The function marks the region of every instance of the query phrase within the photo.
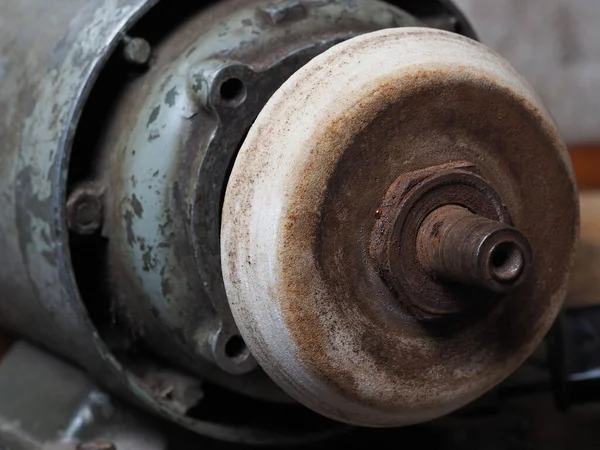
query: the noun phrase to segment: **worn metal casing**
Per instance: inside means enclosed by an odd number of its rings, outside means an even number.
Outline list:
[[[2,291],[0,306],[0,321],[2,325],[27,335],[95,372],[104,374],[105,382],[124,393],[128,391],[117,366],[94,331],[85,309],[78,296],[70,262],[64,205],[69,151],[84,102],[103,64],[119,41],[119,34],[153,5],[157,1],[123,0],[91,1],[84,5],[74,0],[40,1],[26,0],[3,2],[0,12],[1,53],[0,60],[0,109],[2,116],[0,131],[3,143],[1,165],[0,206],[4,212],[0,224],[0,284]]]
[[[159,0],[92,0],[85,2],[70,0],[4,0],[0,6],[0,132],[3,144],[0,162],[0,206],[2,213],[0,224],[0,324],[48,347],[87,369],[101,382],[119,394],[188,428],[221,439],[236,440],[229,427],[190,419],[166,407],[151,397],[135,377],[118,362],[96,330],[81,299],[71,264],[65,207],[68,170],[72,143],[87,98],[105,63],[119,44],[124,33],[156,4]],[[258,432],[245,435],[244,439],[259,443],[271,439],[271,433]],[[472,32],[463,25],[466,35]],[[450,5],[448,11],[456,12]]]

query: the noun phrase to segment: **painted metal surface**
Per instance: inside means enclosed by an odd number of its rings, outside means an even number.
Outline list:
[[[477,398],[515,370],[541,341],[563,303],[578,230],[578,208],[574,176],[566,150],[547,111],[534,91],[501,57],[472,40],[442,31],[406,28],[372,33],[342,43],[311,61],[287,81],[270,100],[254,124],[235,163],[225,199],[222,234],[223,272],[229,300],[241,333],[262,367],[294,398],[322,414],[348,423],[373,426],[399,426],[428,420],[447,413]],[[369,234],[379,217],[377,211],[389,188],[400,174],[458,161],[469,161],[498,193],[515,227],[531,242],[532,262],[525,280],[500,302],[484,302],[471,313],[433,322],[415,316],[382,279],[368,255]]]
[[[109,237],[109,264],[116,303],[124,309],[131,328],[163,356],[214,382],[256,397],[289,401],[276,386],[254,373],[247,379],[240,376],[256,369],[256,362],[247,349],[227,355],[227,342],[239,335],[230,313],[221,275],[219,237],[221,204],[231,164],[248,129],[274,90],[307,61],[331,46],[352,36],[377,29],[418,24],[415,18],[383,2],[373,1],[341,2],[303,2],[301,10],[292,8],[295,15],[275,20],[268,14],[283,14],[269,10],[269,1],[247,2],[246,8],[233,8],[237,2],[223,2],[186,24],[180,31],[184,36],[189,29],[208,29],[182,49],[174,50],[181,42],[166,42],[154,50],[162,55],[178,55],[165,66],[158,60],[138,84],[131,87],[113,114],[111,135],[115,135],[102,152],[106,167],[119,160],[117,170],[105,170],[104,183],[107,187],[107,225],[103,233]],[[243,84],[243,96],[233,100],[224,95],[222,86],[231,79]],[[206,16],[219,26],[206,27]],[[133,98],[145,100],[132,109]]]
[[[0,164],[0,289],[0,325],[7,327],[65,356],[93,373],[96,380],[124,397],[183,426],[218,439],[258,443],[293,442],[306,438],[306,431],[293,432],[226,424],[187,417],[178,403],[161,398],[148,379],[142,379],[111,352],[87,311],[71,263],[68,223],[67,180],[73,142],[86,102],[104,67],[119,45],[133,41],[124,34],[156,5],[159,0],[51,0],[5,0],[0,7],[0,134],[3,143]],[[148,254],[136,237],[137,249],[125,259],[145,278],[142,284],[159,305],[169,288],[153,271],[165,267],[165,260],[173,262],[175,272],[180,269],[191,271],[198,262],[212,266],[201,277],[198,293],[212,317],[229,324],[228,337],[235,328],[222,289],[219,265],[217,201],[211,203],[209,214],[203,208],[197,192],[223,192],[227,166],[236,150],[209,166],[224,179],[211,180],[211,169],[197,170],[202,153],[193,154],[197,142],[190,141],[186,156],[175,163],[173,154],[159,154],[154,128],[144,135],[156,104],[145,110],[145,95],[152,90],[165,103],[162,113],[155,116],[165,128],[161,136],[170,139],[174,150],[190,133],[188,121],[203,111],[219,106],[208,102],[200,108],[202,92],[194,92],[189,65],[175,69],[183,86],[169,85],[166,93],[150,81],[168,80],[164,73],[152,72],[152,64],[158,62],[167,67],[191,49],[198,61],[210,54],[207,48],[224,36],[207,30],[205,38],[211,40],[205,48],[189,49],[200,31],[216,25],[209,13],[197,21],[198,29],[182,22],[182,30],[167,30],[175,43],[173,53],[142,55],[130,55],[125,45],[125,59],[149,67],[150,78],[133,104],[141,108],[124,121],[116,134],[141,131],[135,144],[155,155],[152,161],[121,156],[124,164],[114,171],[113,160],[101,168],[116,175],[141,175],[150,184],[136,187],[130,177],[107,187],[123,186],[127,194],[108,192],[102,210],[109,220],[97,226],[126,236],[130,228],[149,237],[169,221],[166,215],[160,217],[160,208],[169,206],[172,199],[147,197],[150,191],[157,192],[152,164],[159,163],[193,172],[184,189],[194,194],[188,217],[181,209],[180,228],[169,228],[169,233],[178,233],[208,220],[212,242],[206,253],[201,248],[205,230],[190,234],[193,251],[186,249],[186,258],[179,260],[180,253]],[[355,9],[360,2],[369,6],[341,21],[340,29],[326,37],[313,35],[311,27],[296,29],[298,40],[288,39],[289,48],[272,47],[272,42],[249,42],[237,36],[228,44],[246,48],[249,67],[264,76],[261,98],[240,123],[234,114],[224,113],[222,119],[229,127],[208,123],[204,130],[213,127],[214,134],[207,133],[216,153],[230,135],[240,139],[265,100],[290,73],[315,54],[342,39],[377,28],[411,24],[407,16],[380,2],[331,1],[318,3],[328,15]],[[279,39],[304,12],[292,1],[285,8],[266,5],[258,14],[278,30],[271,37]],[[421,12],[431,18],[446,13],[446,26],[470,35],[470,27],[443,2],[431,1]],[[157,353],[173,357],[177,362],[197,360],[195,352],[179,351],[177,344],[156,337],[149,341],[164,347]],[[214,2],[227,13],[251,1]],[[190,320],[185,311],[174,312],[162,304],[167,323],[174,315]],[[268,72],[292,53],[291,63],[275,74]],[[139,280],[125,279],[120,294],[125,296]],[[261,53],[271,48],[282,53],[261,61]],[[178,280],[173,290],[189,290],[189,280]],[[142,222],[140,207],[155,220]],[[200,379],[184,380],[183,385],[196,387]],[[245,382],[248,391],[256,388],[255,378]],[[137,323],[147,325],[149,316],[137,317]],[[232,374],[213,372],[220,381]],[[218,321],[213,319],[211,332],[220,330]],[[264,30],[242,24],[248,32]],[[231,16],[243,20],[243,9]],[[140,131],[131,117],[141,118]],[[332,32],[327,21],[318,24]],[[168,110],[182,117],[163,115]],[[313,436],[326,436],[328,431]],[[108,143],[114,136],[105,136]]]
[[[79,296],[70,263],[65,205],[67,169],[72,141],[84,103],[103,64],[120,41],[122,32],[157,2],[151,1],[104,0],[86,2],[64,1],[19,1],[3,2],[0,9],[1,33],[0,107],[3,113],[0,132],[3,137],[3,151],[0,163],[0,204],[4,212],[0,224],[1,284],[3,296],[0,306],[0,321],[2,325],[26,336],[82,365],[107,387],[144,407],[197,432],[225,440],[257,442],[273,442],[278,436],[267,430],[249,430],[239,426],[235,432],[227,425],[189,418],[153,397],[151,391],[135,376],[123,367],[108,350],[91,321]],[[294,437],[279,435],[283,441]]]
[[[122,393],[129,392],[125,378],[97,335],[80,300],[71,272],[65,214],[65,189],[70,146],[85,99],[103,63],[119,41],[120,32],[154,3],[147,1],[91,1],[86,3],[64,0],[53,2],[27,0],[3,2],[0,12],[2,56],[0,62],[0,106],[3,111],[0,132],[3,138],[2,158],[0,162],[0,205],[3,215],[0,225],[0,251],[2,255],[0,275],[3,297],[0,307],[0,320],[2,325],[24,334],[84,365]]]

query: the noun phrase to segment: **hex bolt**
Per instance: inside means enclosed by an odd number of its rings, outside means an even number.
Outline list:
[[[526,237],[514,227],[474,214],[467,209],[457,205],[447,205],[434,210],[423,222],[417,235],[417,249],[419,261],[433,276],[454,282],[481,287],[497,293],[504,293],[514,288],[522,282],[531,260],[531,247]]]
[[[81,443],[77,445],[76,450],[118,450],[115,444],[111,442],[103,442],[97,441],[99,442],[87,442]]]
[[[125,36],[123,39],[124,43],[124,47],[123,54],[125,59],[132,64],[141,65],[147,64],[150,58],[152,49],[149,43],[145,39],[137,37],[132,38],[132,37]]]
[[[102,225],[103,219],[103,207],[101,199],[97,189],[92,186],[82,186],[73,190],[69,197],[66,206],[68,227],[74,232],[83,235],[89,235],[94,233],[99,230]]]

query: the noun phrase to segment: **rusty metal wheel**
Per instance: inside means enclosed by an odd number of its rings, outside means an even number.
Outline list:
[[[465,405],[497,384],[519,366],[545,335],[563,301],[578,228],[576,190],[568,155],[551,118],[532,88],[498,55],[468,38],[423,27],[378,31],[335,46],[303,67],[275,93],[252,127],[236,161],[225,198],[221,241],[223,273],[229,302],[241,334],[260,365],[289,394],[313,410],[340,421],[367,426],[400,426],[435,418]]]

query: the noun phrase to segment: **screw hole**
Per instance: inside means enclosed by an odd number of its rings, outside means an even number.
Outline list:
[[[241,104],[245,100],[246,94],[246,88],[244,84],[240,79],[236,78],[229,78],[221,83],[219,93],[221,98],[227,103],[235,105]]]
[[[503,242],[496,246],[492,251],[490,257],[490,263],[492,275],[499,281],[506,282],[512,281],[518,278],[523,269],[524,259],[522,252],[516,244],[512,242]]]
[[[244,341],[241,336],[237,335],[232,335],[228,340],[225,345],[225,355],[229,358],[236,359],[240,359],[245,357],[249,352],[247,347]]]

